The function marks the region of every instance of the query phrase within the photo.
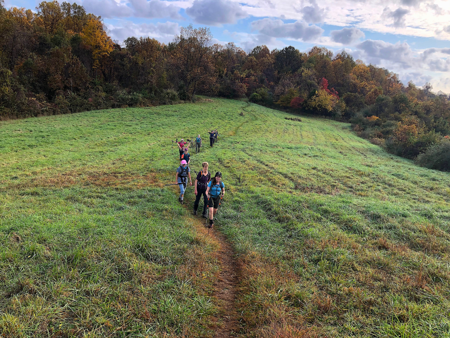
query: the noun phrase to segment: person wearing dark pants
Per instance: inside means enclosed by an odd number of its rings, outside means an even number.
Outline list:
[[[211,131],[209,132],[210,136],[210,146],[213,147],[214,143],[215,136],[215,132],[213,131]]]
[[[199,134],[196,139],[196,153],[200,152],[200,149],[202,144],[202,140]]]
[[[202,216],[206,218],[206,214],[208,201],[206,194],[207,186],[210,180],[211,176],[208,170],[208,162],[203,162],[202,165],[202,170],[198,174],[195,183],[195,191],[196,199],[194,203],[194,209],[193,214],[197,216],[197,212],[199,205],[200,200],[203,194],[204,203]]]

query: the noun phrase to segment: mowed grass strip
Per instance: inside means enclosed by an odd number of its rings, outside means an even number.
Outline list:
[[[407,160],[386,154],[382,149],[352,134],[348,124],[302,116],[302,121],[284,120],[290,115],[254,105],[214,98],[213,102],[140,109],[115,110],[1,123],[2,144],[0,169],[2,208],[1,242],[6,243],[1,265],[16,268],[13,280],[2,279],[2,294],[11,295],[1,302],[3,335],[16,323],[25,336],[46,321],[37,319],[31,322],[25,303],[13,303],[21,297],[37,297],[39,294],[24,286],[16,295],[10,293],[21,288],[17,281],[40,279],[37,276],[51,276],[46,264],[57,264],[53,257],[46,258],[46,246],[51,255],[71,255],[75,244],[90,243],[93,232],[96,235],[95,246],[82,256],[93,267],[81,269],[86,275],[79,277],[79,284],[99,274],[84,271],[107,271],[92,263],[101,261],[98,257],[107,248],[128,253],[149,264],[159,277],[151,280],[146,287],[156,291],[141,295],[130,294],[131,302],[149,298],[148,304],[155,304],[154,312],[148,312],[152,316],[135,325],[129,324],[135,335],[208,335],[207,321],[201,320],[215,314],[214,299],[208,298],[208,288],[217,272],[213,254],[214,243],[196,232],[189,217],[176,202],[176,189],[162,188],[163,183],[173,183],[178,153],[172,142],[175,138],[193,138],[200,133],[204,137],[204,150],[199,155],[193,155],[191,167],[198,171],[203,161],[210,162],[210,172],[222,171],[228,191],[217,223],[236,249],[242,267],[239,304],[242,327],[239,335],[249,337],[449,337],[450,180],[448,174],[419,168]],[[87,333],[123,336],[117,331],[126,320],[110,322],[119,315],[104,316],[113,327],[94,321],[90,311],[88,316],[76,317],[70,311],[53,327],[60,325],[80,335]],[[124,278],[104,281],[104,293],[130,283],[140,290],[143,284],[139,273],[129,281]],[[186,269],[198,277],[178,277],[192,257],[189,253],[193,247],[207,256],[192,263],[197,268]],[[25,255],[25,239],[41,245],[42,262]],[[59,216],[66,234],[59,239],[54,224],[46,220],[57,216],[59,208],[69,208]],[[131,224],[142,224],[149,231],[143,253],[138,248],[139,232]],[[56,242],[52,247],[38,241],[38,231],[33,228],[47,229]],[[209,149],[206,130],[219,127],[219,143]],[[51,308],[64,308],[66,303],[57,298],[43,298]],[[174,298],[178,290],[185,290],[186,279],[190,289],[182,294],[180,304],[166,298],[169,293]],[[91,308],[101,312],[105,305],[83,303],[77,309]],[[70,208],[81,208],[77,217],[84,221],[72,222]],[[190,187],[185,198],[190,207],[194,196]],[[69,278],[72,260],[61,274]],[[109,260],[112,272],[118,269],[121,264]],[[87,293],[85,303],[100,298]],[[34,223],[20,221],[25,217],[36,217]],[[71,230],[79,223],[89,230]],[[129,206],[123,210],[115,210],[113,205]],[[185,315],[169,315],[180,309]],[[200,262],[207,261],[200,274]],[[128,318],[135,318],[136,314],[130,310]],[[175,318],[170,324],[161,318]],[[120,199],[135,200],[129,205]],[[196,308],[195,298],[203,299]],[[127,219],[120,225],[114,220]],[[85,318],[77,323],[74,318]]]

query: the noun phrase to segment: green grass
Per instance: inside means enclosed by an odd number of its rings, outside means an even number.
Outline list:
[[[299,122],[284,119],[288,114],[236,101],[215,99],[211,102],[144,109],[124,109],[5,122],[1,122],[0,169],[0,333],[7,337],[28,336],[182,336],[211,336],[210,320],[219,310],[213,295],[212,284],[217,272],[217,263],[214,258],[215,243],[199,232],[187,210],[176,204],[176,188],[164,188],[161,184],[174,182],[178,152],[172,142],[175,138],[194,138],[199,132],[204,138],[204,152],[193,156],[191,167],[198,171],[203,161],[209,161],[211,172],[222,171],[228,192],[217,224],[236,249],[242,268],[238,310],[241,315],[241,336],[270,337],[324,336],[333,337],[450,337],[450,178],[448,174],[417,167],[412,162],[392,155],[353,134],[348,124],[305,117]],[[209,149],[206,130],[219,127],[219,144]],[[193,203],[193,192],[188,190],[187,203]]]

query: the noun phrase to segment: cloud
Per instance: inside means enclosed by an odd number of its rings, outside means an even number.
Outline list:
[[[407,6],[412,6],[412,7],[420,5],[420,4],[422,0],[401,0],[401,3]]]
[[[262,34],[272,37],[279,38],[288,38],[305,41],[309,41],[314,40],[320,37],[324,31],[323,29],[317,26],[313,25],[309,25],[301,21],[298,21],[294,23],[285,23],[281,20],[274,20],[266,18],[265,19],[259,20],[252,22],[251,26],[253,30],[258,30]]]
[[[381,60],[386,60],[392,63],[401,65],[404,68],[412,68],[413,53],[410,47],[407,43],[400,43],[392,44],[384,41],[378,40],[367,40],[357,45],[357,48],[362,52],[362,56],[369,60],[372,63],[379,64]]]
[[[406,86],[411,80],[416,86],[421,87],[427,83],[432,79],[432,76],[423,74],[422,72],[412,72],[410,73],[400,74],[400,79],[403,83]]]
[[[180,8],[172,4],[165,1],[155,0],[148,1],[146,0],[128,0],[128,3],[120,3],[114,0],[83,0],[82,4],[87,12],[106,18],[138,17],[149,18],[162,18],[183,19],[179,12]]]
[[[396,9],[395,11],[391,11],[390,9],[386,7],[383,12],[383,16],[394,19],[394,24],[393,22],[394,27],[398,28],[399,27],[404,27],[406,26],[405,19],[405,15],[409,13],[409,10],[401,8]]]
[[[256,35],[249,35],[248,40],[244,41],[239,44],[243,50],[249,53],[257,46],[267,45],[266,46],[271,50],[279,47],[283,47],[285,45],[280,41],[279,41],[273,37],[268,36],[263,34],[258,34]]]
[[[332,31],[331,34],[331,40],[342,44],[347,44],[345,45],[351,44],[359,40],[360,39],[365,37],[365,34],[360,30],[356,28],[344,28],[344,29],[336,31]]]
[[[136,24],[132,22],[128,21],[121,21],[119,26],[111,25],[107,25],[109,35],[115,40],[122,44],[124,40],[130,37],[147,37],[154,38],[163,43],[167,43],[173,41],[174,37],[179,34],[180,30],[178,23],[171,22],[152,24]]]
[[[450,33],[450,24],[449,26],[445,26],[443,29],[446,33]]]
[[[129,17],[133,15],[133,12],[131,8],[123,4],[120,4],[113,0],[86,0],[82,3],[87,13],[92,13],[103,18],[125,17]]]
[[[179,13],[180,8],[176,6],[165,1],[155,0],[148,1],[146,0],[129,0],[134,10],[134,16],[138,17],[151,18],[163,18],[182,19]]]
[[[215,26],[220,26],[224,24],[233,24],[237,22],[237,20],[247,17],[248,15],[241,7],[238,3],[232,2],[225,0],[195,0],[192,6],[186,9],[186,13],[196,21],[197,23]]]
[[[317,4],[315,0],[309,0],[310,4],[310,6],[306,6],[301,9],[300,11],[303,15],[303,20],[309,23],[319,23],[324,21],[325,17],[325,10],[320,8]]]

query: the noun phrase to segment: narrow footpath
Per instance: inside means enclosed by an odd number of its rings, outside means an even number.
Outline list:
[[[214,253],[220,268],[217,274],[214,286],[214,291],[212,296],[219,309],[219,313],[213,320],[213,324],[211,328],[215,333],[214,337],[219,338],[236,337],[239,331],[239,315],[236,309],[240,276],[240,268],[231,245],[226,238],[217,228],[219,225],[214,228],[209,230],[205,227],[205,223],[202,218],[192,217],[197,231],[204,236],[209,236],[217,244],[217,249]]]

